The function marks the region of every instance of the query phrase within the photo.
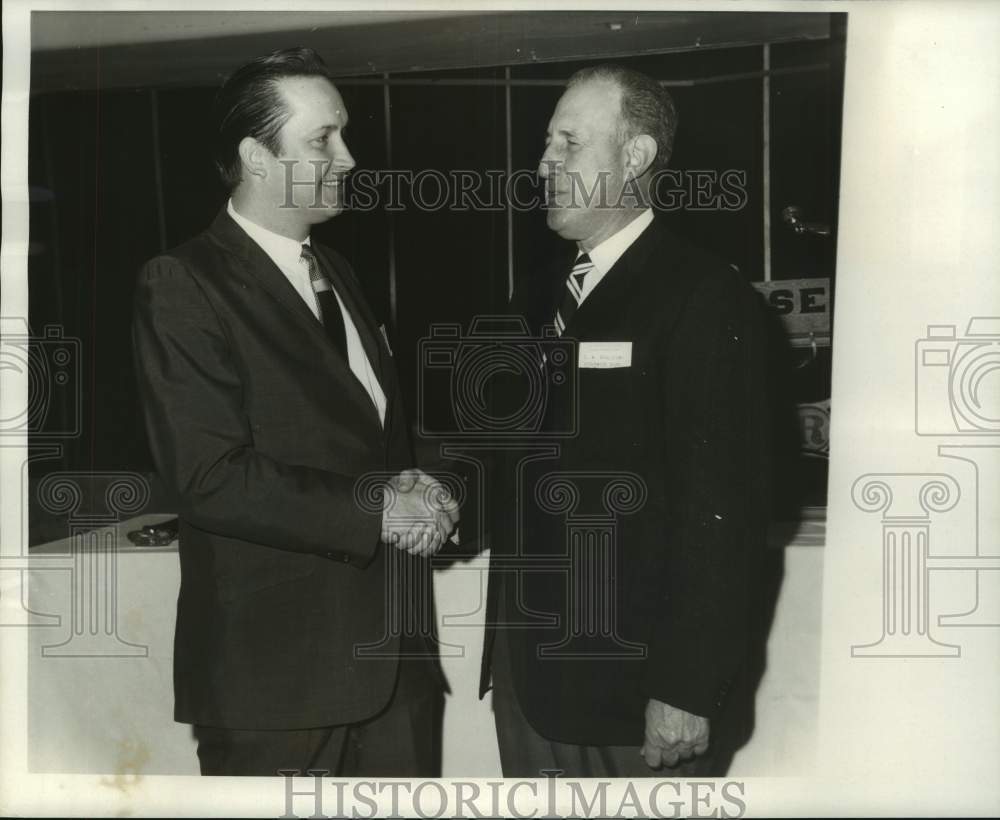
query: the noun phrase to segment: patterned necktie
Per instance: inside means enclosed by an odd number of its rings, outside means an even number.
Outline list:
[[[302,245],[301,258],[306,264],[309,273],[311,284],[319,306],[320,314],[320,319],[335,347],[342,356],[347,360],[347,346],[344,319],[335,293],[330,282],[324,274],[313,250],[307,245]]]
[[[562,335],[578,308],[582,300],[583,287],[586,276],[594,269],[594,265],[591,261],[588,254],[584,253],[576,260],[566,280],[566,290],[561,304],[555,316],[555,325],[558,336]]]

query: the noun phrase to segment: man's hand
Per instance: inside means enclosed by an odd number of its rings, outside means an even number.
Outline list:
[[[452,532],[459,520],[458,505],[444,486],[438,481],[417,469],[409,469],[401,473],[384,487],[384,496],[382,540],[413,555],[432,555],[437,551]]]
[[[640,751],[649,767],[655,769],[663,765],[670,767],[704,753],[708,749],[710,728],[708,719],[687,712],[651,698],[647,704],[645,715],[645,741]]]

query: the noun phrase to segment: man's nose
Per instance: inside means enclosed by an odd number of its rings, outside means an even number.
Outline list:
[[[345,173],[350,171],[355,167],[356,163],[345,143],[341,139],[335,150],[333,160],[336,167]]]
[[[539,163],[538,170],[539,177],[546,180],[555,175],[558,169],[558,161],[551,156],[550,149],[546,149]]]

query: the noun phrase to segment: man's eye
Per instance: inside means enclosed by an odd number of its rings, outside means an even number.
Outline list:
[[[312,140],[313,143],[321,146],[326,144],[329,139],[325,136]]]

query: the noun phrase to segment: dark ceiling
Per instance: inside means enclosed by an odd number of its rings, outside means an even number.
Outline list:
[[[574,11],[460,13],[238,12],[228,15],[217,12],[32,12],[32,90],[36,92],[73,89],[217,85],[233,67],[263,53],[292,45],[311,46],[321,53],[337,77],[378,76],[386,72],[478,67],[621,56],[830,37],[830,15],[825,13],[632,12],[607,10],[594,12]]]

